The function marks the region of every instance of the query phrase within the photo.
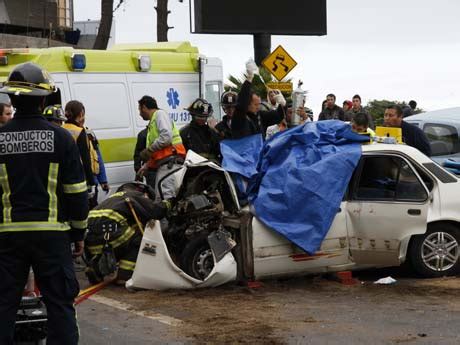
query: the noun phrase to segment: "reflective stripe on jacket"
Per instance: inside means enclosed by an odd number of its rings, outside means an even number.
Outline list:
[[[78,149],[67,131],[50,123],[39,114],[35,115],[26,115],[17,113],[14,119],[0,129],[0,190],[2,207],[0,215],[0,232],[39,231],[65,231],[71,228],[78,229],[75,233],[82,238],[87,224],[88,205],[87,200],[87,190]]]

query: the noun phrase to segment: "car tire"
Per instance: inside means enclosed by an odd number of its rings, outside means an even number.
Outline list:
[[[409,255],[413,269],[420,275],[424,277],[437,277],[453,275],[460,271],[460,230],[453,225],[448,223],[438,223],[434,224],[429,224],[427,232],[425,234],[414,236],[409,249]]]
[[[189,241],[182,252],[181,257],[181,268],[189,275],[196,279],[203,280],[207,277],[212,270],[214,266],[214,260],[212,252],[207,239],[207,235],[203,234],[195,237]]]

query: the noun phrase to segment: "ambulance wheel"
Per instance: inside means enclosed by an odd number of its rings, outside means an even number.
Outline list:
[[[415,271],[422,276],[427,277],[439,277],[453,275],[460,271],[460,231],[454,225],[447,223],[438,223],[428,225],[428,229],[425,234],[414,236],[411,242],[409,252],[411,263]]]
[[[208,276],[212,270],[214,266],[214,260],[213,256],[212,251],[208,243],[207,235],[199,235],[189,241],[182,252],[181,259],[181,266],[184,271],[189,275],[195,278],[200,280],[204,280]]]

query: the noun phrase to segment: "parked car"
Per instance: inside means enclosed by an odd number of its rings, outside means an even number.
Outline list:
[[[275,277],[401,265],[408,260],[417,273],[425,277],[435,277],[454,274],[459,271],[460,211],[458,200],[460,193],[460,182],[458,178],[441,167],[415,148],[405,145],[374,144],[362,146],[362,155],[350,181],[347,190],[331,226],[319,250],[311,256],[279,234],[261,223],[248,205],[241,209],[231,176],[219,166],[208,161],[192,163],[189,156],[182,171],[177,172],[180,186],[167,230],[162,230],[159,221],[152,221],[146,226],[133,276],[126,284],[127,288],[164,289],[216,286],[230,281],[260,279]]]
[[[410,116],[405,118],[404,121],[414,124],[421,128],[427,136],[430,142],[432,151],[432,159],[442,165],[446,159],[460,160],[460,142],[459,138],[460,126],[460,107],[451,108],[432,111]]]

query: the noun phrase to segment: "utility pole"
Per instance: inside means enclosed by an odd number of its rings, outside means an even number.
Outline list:
[[[253,36],[254,54],[254,59],[257,65],[260,66],[263,60],[270,54],[271,50],[271,34],[261,33],[258,34],[254,34]]]

